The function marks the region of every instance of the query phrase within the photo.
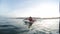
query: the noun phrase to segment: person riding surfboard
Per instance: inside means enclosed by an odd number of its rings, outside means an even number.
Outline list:
[[[31,22],[29,22],[29,27],[28,27],[29,29],[32,25],[34,21],[32,17],[30,17],[27,19]]]
[[[25,19],[25,24],[29,23],[27,24],[29,24],[28,28],[30,28],[35,21],[31,16]]]

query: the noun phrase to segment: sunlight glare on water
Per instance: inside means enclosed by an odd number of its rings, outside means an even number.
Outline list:
[[[4,27],[7,30],[5,31],[6,33],[14,33],[16,31],[16,32],[19,32],[19,34],[59,34],[59,19],[46,19],[46,20],[41,20],[41,19],[38,20],[37,18],[37,21],[33,23],[33,25],[31,26],[31,28],[28,28],[28,25],[25,25],[25,23],[24,22],[23,19],[0,19],[0,24],[1,26],[0,26],[0,30],[2,30],[2,32],[4,32]],[[16,29],[14,31],[10,32],[10,29],[13,30],[12,28],[15,28],[18,27],[19,29]],[[9,32],[7,32],[8,30]],[[5,25],[5,26],[2,25]],[[9,27],[6,27],[9,26]],[[11,25],[13,25],[11,26]],[[0,33],[2,33],[0,32]],[[13,27],[12,26],[13,26]],[[14,27],[15,26],[15,27]],[[9,29],[8,29],[9,28]]]

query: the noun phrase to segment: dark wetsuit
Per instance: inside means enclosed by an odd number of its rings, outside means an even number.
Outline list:
[[[32,17],[28,17],[30,18],[27,20],[31,21],[29,23],[29,29],[30,27],[33,23],[33,21]]]

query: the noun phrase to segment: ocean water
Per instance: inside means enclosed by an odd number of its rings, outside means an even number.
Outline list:
[[[59,34],[59,19],[48,19],[44,20],[42,19],[37,19],[37,21],[33,23],[34,24],[30,27],[32,28],[28,28],[28,23],[26,26],[25,24],[23,20],[24,19],[14,19],[4,18],[0,18],[0,34]]]

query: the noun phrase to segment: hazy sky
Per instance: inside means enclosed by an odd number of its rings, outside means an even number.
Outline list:
[[[39,17],[58,17],[59,15],[59,0],[0,0],[0,16],[15,17],[26,17],[30,16]]]

